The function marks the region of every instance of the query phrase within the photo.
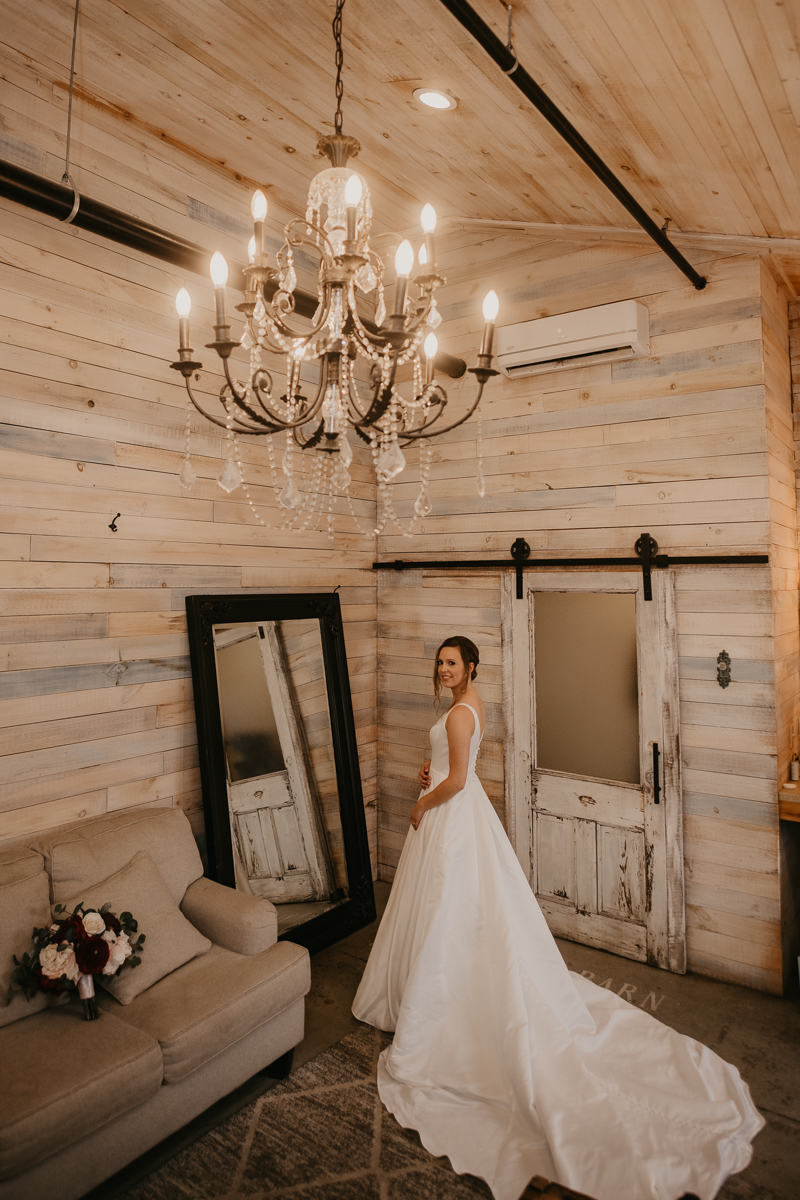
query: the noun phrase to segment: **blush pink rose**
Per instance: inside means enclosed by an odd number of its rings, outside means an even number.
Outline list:
[[[107,930],[102,936],[109,946],[109,959],[102,973],[109,975],[115,974],[132,952],[127,934],[122,933],[116,936],[111,930]]]

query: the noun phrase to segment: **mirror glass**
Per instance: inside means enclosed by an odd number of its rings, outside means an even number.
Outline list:
[[[212,879],[275,904],[280,937],[287,936],[315,951],[374,920],[374,896],[340,604],[337,594],[293,594],[190,596],[186,600],[208,852],[208,874]]]
[[[213,625],[213,630],[229,810],[234,851],[237,888],[268,899],[278,907],[279,933],[341,902],[347,895],[347,875],[343,855],[338,793],[319,622],[311,619]]]

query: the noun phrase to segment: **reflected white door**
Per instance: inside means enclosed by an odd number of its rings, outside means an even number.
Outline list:
[[[685,970],[681,803],[673,578],[667,571],[653,572],[653,601],[645,601],[640,572],[537,573],[520,602],[507,585],[504,597],[504,678],[510,738],[505,752],[510,834],[551,929],[556,935],[680,972]]]
[[[335,886],[330,860],[306,764],[302,734],[295,713],[278,630],[274,621],[253,626],[241,625],[215,630],[218,679],[228,777],[229,807],[232,833],[239,863],[251,892],[277,903],[323,900],[334,894]]]

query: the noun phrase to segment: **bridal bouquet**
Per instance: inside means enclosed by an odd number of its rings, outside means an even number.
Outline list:
[[[140,964],[145,934],[137,935],[138,925],[130,912],[123,912],[119,918],[110,911],[110,904],[104,904],[101,909],[86,908],[81,901],[69,916],[64,905],[57,905],[54,910],[55,922],[47,928],[33,929],[33,952],[24,954],[21,961],[14,955],[15,968],[11,978],[30,1001],[38,991],[60,994],[65,991],[77,991],[82,1001],[86,1019],[95,1019],[98,1015],[95,997],[94,976],[100,974],[111,976],[118,974],[125,965],[134,967]]]

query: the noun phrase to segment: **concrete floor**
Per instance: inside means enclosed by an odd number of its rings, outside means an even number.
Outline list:
[[[800,1003],[691,974],[678,976],[604,952],[559,940],[560,949],[571,970],[593,974],[594,981],[607,986],[682,1033],[698,1039],[739,1068],[768,1124],[754,1143],[754,1158],[748,1170],[728,1180],[717,1200],[800,1200]],[[349,1010],[377,929],[377,922],[312,958],[312,985],[306,1008],[306,1036],[295,1052],[295,1065],[303,1064],[360,1026]],[[386,884],[375,885],[379,916],[384,910],[390,887]]]

